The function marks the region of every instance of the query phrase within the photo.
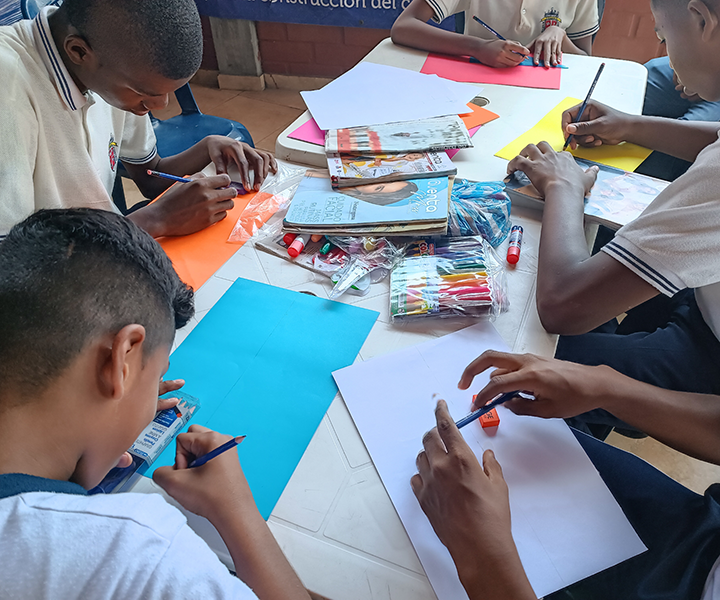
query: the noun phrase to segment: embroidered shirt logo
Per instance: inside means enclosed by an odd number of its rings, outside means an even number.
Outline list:
[[[115,171],[118,159],[118,145],[115,140],[113,135],[111,134],[109,142],[108,151],[109,160],[112,171]]]
[[[545,31],[548,27],[553,26],[560,26],[562,20],[559,16],[559,11],[552,7],[550,10],[546,11],[544,16],[541,18],[542,31]]]

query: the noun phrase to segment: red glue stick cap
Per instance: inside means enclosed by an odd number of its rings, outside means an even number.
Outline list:
[[[288,253],[292,258],[296,258],[303,250],[305,245],[305,241],[302,236],[297,236],[288,248]]]
[[[507,262],[511,264],[516,264],[519,260],[520,248],[516,246],[511,246],[513,247],[508,248],[507,257]]]

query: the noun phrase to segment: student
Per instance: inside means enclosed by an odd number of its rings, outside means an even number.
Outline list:
[[[592,37],[599,29],[597,0],[565,0],[553,3],[521,2],[508,2],[501,0],[413,0],[392,25],[391,35],[394,43],[433,52],[474,57],[482,63],[495,67],[514,67],[532,53],[536,65],[542,59],[545,65],[556,65],[562,63],[562,53],[591,55]],[[437,23],[456,13],[464,13],[465,35],[440,29],[429,24],[430,18]],[[479,23],[472,16],[476,16],[501,34],[507,41],[500,40]]]
[[[720,204],[718,198],[720,159],[719,124],[627,115],[591,101],[580,124],[571,124],[578,110],[577,106],[563,114],[563,130],[577,135],[570,145],[616,144],[625,140],[695,162],[688,172],[666,188],[638,219],[619,230],[612,241],[590,257],[583,229],[583,199],[595,180],[595,172],[584,172],[567,153],[556,153],[545,143],[529,146],[508,164],[509,171],[523,170],[545,198],[539,258],[537,298],[540,318],[547,331],[562,334],[555,357],[591,365],[605,364],[635,379],[673,390],[720,394],[720,236]],[[720,2],[716,0],[655,0],[652,5],[658,36],[664,41],[680,80],[707,100],[720,100],[720,62],[716,48],[720,42]],[[603,414],[582,416],[598,426],[593,433],[600,438],[608,434],[610,425],[622,426]],[[619,325],[615,317],[627,311],[627,316]]]
[[[0,28],[0,72],[4,73],[0,94],[0,236],[36,209],[82,206],[116,210],[110,196],[115,181],[118,165],[121,161],[146,197],[153,198],[168,188],[172,182],[147,175],[148,168],[181,176],[196,173],[213,161],[219,175],[172,187],[160,200],[131,214],[130,218],[154,236],[187,234],[201,229],[225,217],[236,194],[226,173],[230,164],[238,165],[246,189],[251,189],[249,171],[254,171],[256,189],[276,163],[270,154],[222,136],[210,136],[179,155],[161,158],[158,154],[148,111],[166,107],[169,94],[186,83],[199,67],[202,53],[202,34],[199,16],[193,0],[164,1],[160,0],[66,0],[60,8],[45,7],[35,20]]]
[[[697,121],[720,121],[720,102],[711,102],[704,100],[692,91],[687,89],[678,79],[667,56],[649,60],[645,65],[648,71],[648,77],[642,114],[646,115]],[[687,171],[691,163],[659,152],[654,152],[636,171],[648,175],[672,181]]]
[[[649,551],[586,579],[545,599],[622,600],[717,600],[720,596],[720,490],[716,483],[702,496],[685,488],[639,458],[575,431],[577,438]],[[443,400],[436,409],[437,427],[425,435],[417,463],[419,473],[411,479],[412,488],[438,537],[447,546],[470,600],[518,600],[535,599],[512,538],[508,492],[499,463],[490,449],[484,453],[482,467],[455,425]],[[672,392],[634,381],[606,367],[589,367],[527,355],[515,355],[488,351],[467,366],[458,386],[467,390],[475,375],[489,368],[498,369],[476,400],[478,408],[499,393],[521,389],[534,393],[535,402],[518,398],[504,405],[515,413],[545,418],[570,416],[597,407],[607,408],[632,425],[682,452],[720,465],[720,397]],[[683,407],[682,418],[678,418],[678,405]]]
[[[39,211],[13,228],[0,246],[0,545],[2,597],[7,599],[80,598],[130,599],[135,598],[242,599],[309,598],[257,510],[235,452],[226,452],[202,466],[188,470],[187,463],[224,443],[230,438],[197,425],[178,437],[175,467],[158,468],[153,479],[187,509],[206,518],[216,527],[228,547],[240,580],[232,576],[187,524],[182,514],[158,495],[134,493],[86,496],[86,490],[95,486],[114,465],[127,466],[130,456],[124,453],[156,413],[159,380],[168,366],[168,356],[175,329],[184,325],[193,314],[193,293],[178,277],[159,245],[128,219],[106,211],[82,208]]]

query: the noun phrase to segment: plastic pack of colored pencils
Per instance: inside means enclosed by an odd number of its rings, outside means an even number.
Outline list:
[[[493,318],[508,308],[505,270],[491,246],[480,236],[471,237],[416,240],[409,244],[404,257],[391,273],[390,294],[390,314],[393,321],[397,320],[430,317],[450,317]]]

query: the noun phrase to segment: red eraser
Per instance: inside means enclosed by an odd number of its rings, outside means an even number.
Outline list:
[[[500,419],[496,409],[493,409],[484,415],[482,415],[479,419],[483,428],[496,427],[500,424]]]

